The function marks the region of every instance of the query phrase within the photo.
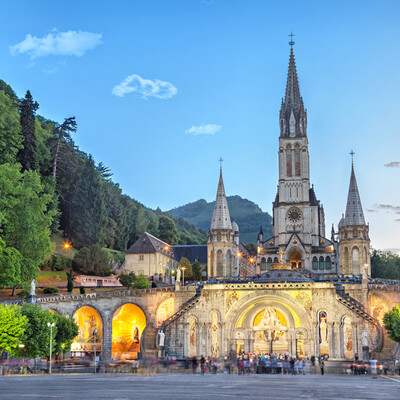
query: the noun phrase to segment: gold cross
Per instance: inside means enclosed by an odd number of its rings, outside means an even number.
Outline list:
[[[285,253],[281,248],[279,252],[276,253],[280,256],[280,263],[284,262],[283,261],[283,256]]]

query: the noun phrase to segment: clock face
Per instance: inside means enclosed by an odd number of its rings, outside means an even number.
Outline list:
[[[288,218],[290,221],[295,223],[296,222],[300,221],[302,214],[301,215],[301,210],[297,208],[293,208],[289,210],[288,214]]]

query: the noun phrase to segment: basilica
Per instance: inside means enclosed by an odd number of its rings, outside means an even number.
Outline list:
[[[230,216],[221,167],[207,245],[201,246],[171,246],[146,232],[126,253],[125,270],[144,274],[164,284],[148,290],[125,290],[76,295],[38,297],[37,301],[44,307],[74,318],[80,326],[80,336],[73,342],[73,349],[77,354],[90,352],[93,345],[87,320],[95,323],[98,334],[94,343],[103,361],[117,361],[149,356],[181,358],[207,356],[218,358],[237,353],[269,354],[273,353],[295,357],[323,356],[339,366],[345,360],[373,358],[387,360],[400,357],[399,346],[389,339],[382,323],[383,315],[400,301],[400,282],[371,279],[369,226],[365,221],[353,163],[351,163],[347,202],[343,216],[327,237],[324,209],[310,180],[306,109],[301,96],[293,49],[291,45],[286,88],[279,115],[278,161],[279,165],[278,188],[273,204],[273,237],[264,237],[262,226],[258,235],[256,254],[252,254],[240,243],[240,227]],[[184,285],[184,270],[174,274],[181,256],[203,265],[207,275],[202,282]]]

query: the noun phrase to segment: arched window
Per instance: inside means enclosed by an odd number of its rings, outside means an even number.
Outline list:
[[[348,273],[349,269],[349,251],[348,247],[345,247],[344,253],[344,257],[343,262],[344,271],[341,272],[344,273],[342,272]]]
[[[298,146],[296,146],[295,151],[295,176],[300,176],[301,174],[300,156],[300,150]]]
[[[327,320],[327,315],[325,311],[321,311],[319,314],[319,340],[320,354],[321,356],[328,355],[329,355],[328,331]]]
[[[353,350],[353,335],[352,322],[350,318],[346,316],[343,320],[342,328],[343,336],[343,352],[344,358],[349,359],[353,359],[354,355]]]
[[[318,259],[315,255],[312,260],[312,269],[314,270],[318,270]]]
[[[217,276],[219,276],[219,277],[223,276],[223,264],[224,258],[222,250],[218,250],[217,253]]]
[[[260,265],[260,270],[261,272],[266,271],[267,267],[266,258],[264,257],[262,257]]]
[[[331,270],[331,259],[328,255],[325,260],[325,269],[329,270],[330,268]]]
[[[286,149],[286,164],[287,176],[290,177],[292,176],[292,151],[291,146],[288,146]]]
[[[321,255],[319,258],[319,269],[322,270],[324,269],[324,259]]]
[[[270,257],[268,257],[267,262],[267,270],[270,271],[272,267],[272,258]]]
[[[274,263],[279,263],[279,261],[277,257],[274,258]]]
[[[356,247],[355,246],[352,250],[352,273],[355,274],[359,274],[360,272],[360,258],[359,249]]]
[[[232,257],[231,252],[232,251],[228,250],[225,257],[226,261],[226,274],[227,276],[231,276],[232,274],[231,267]]]

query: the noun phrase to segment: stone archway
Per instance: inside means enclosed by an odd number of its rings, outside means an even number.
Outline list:
[[[129,360],[138,358],[138,353],[140,352],[142,335],[146,327],[146,316],[142,309],[133,303],[127,303],[120,306],[115,312],[112,319],[112,358],[119,360]]]
[[[297,248],[294,248],[290,251],[289,256],[289,263],[292,265],[292,269],[301,269],[303,266],[303,262],[302,255],[301,251]]]
[[[252,293],[240,300],[231,310],[227,318],[225,328],[226,337],[225,348],[226,353],[233,352],[267,353],[296,355],[298,351],[297,340],[301,339],[301,353],[310,357],[313,346],[312,339],[312,323],[310,315],[289,295],[284,293],[273,293],[265,295],[259,295]],[[301,337],[296,337],[300,329],[303,333]]]
[[[78,336],[73,341],[71,347],[71,357],[86,357],[94,355],[95,352],[97,356],[101,357],[102,356],[103,322],[100,313],[92,306],[85,305],[77,309],[73,315],[73,319],[77,323],[79,330]]]

